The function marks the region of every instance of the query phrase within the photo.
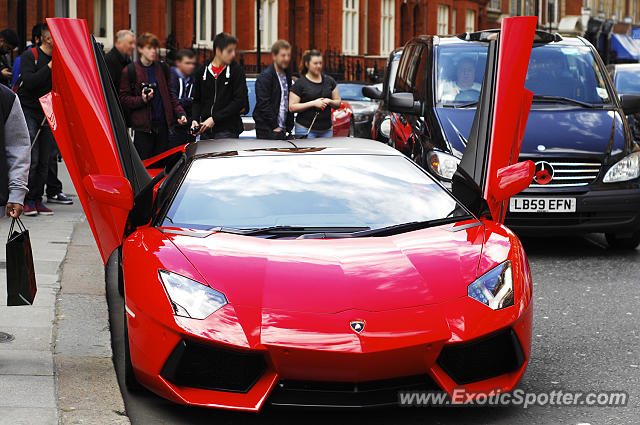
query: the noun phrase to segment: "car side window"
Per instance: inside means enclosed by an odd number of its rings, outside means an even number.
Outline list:
[[[396,92],[410,92],[416,94],[418,89],[416,86],[417,81],[420,80],[419,76],[419,72],[424,46],[415,44],[412,44],[405,49],[402,56],[398,71],[398,75],[396,81]]]

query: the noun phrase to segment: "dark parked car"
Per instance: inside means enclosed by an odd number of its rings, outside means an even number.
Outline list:
[[[388,104],[389,100],[389,95],[393,93],[396,75],[402,51],[402,47],[391,52],[387,60],[384,79],[381,88],[379,85],[371,86],[367,86],[363,88],[363,95],[372,99],[380,101],[378,108],[373,117],[370,137],[378,141],[385,143],[389,143],[389,139],[392,125]]]
[[[338,87],[341,99],[348,102],[353,113],[350,125],[349,137],[371,138],[371,125],[374,114],[378,108],[378,102],[371,99],[363,95],[363,89],[367,85],[354,83],[339,83]]]
[[[627,64],[616,64],[608,65],[607,68],[609,72],[616,91],[618,95],[627,97],[632,96],[640,96],[640,64],[636,63],[631,63]],[[627,116],[628,121],[635,140],[640,140],[640,114],[638,113]]]
[[[536,163],[536,175],[530,188],[510,200],[506,224],[523,234],[605,233],[609,245],[619,248],[635,248],[640,242],[640,148],[633,139],[625,116],[639,110],[638,99],[631,97],[618,98],[603,63],[592,45],[581,38],[563,38],[558,35],[537,31],[525,85],[534,95],[519,160],[531,159]],[[403,114],[413,133],[415,142],[404,147],[404,152],[445,183],[449,182],[456,171],[470,134],[485,69],[488,40],[497,35],[493,30],[452,37],[422,36],[409,41],[405,46],[399,65],[393,94],[388,95],[389,110]],[[407,102],[406,93],[413,93],[413,102]]]

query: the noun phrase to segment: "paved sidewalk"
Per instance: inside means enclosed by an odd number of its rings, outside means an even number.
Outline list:
[[[101,423],[128,423],[126,416],[121,416],[124,410],[112,363],[106,300],[104,294],[104,271],[94,242],[65,168],[60,166],[60,177],[67,193],[73,196],[74,205],[49,205],[56,213],[52,216],[23,217],[23,222],[30,232],[38,289],[34,306],[6,307],[6,277],[5,248],[0,248],[0,331],[12,335],[13,340],[0,343],[0,424],[18,424]],[[4,217],[0,222],[0,235],[7,235],[10,221]]]

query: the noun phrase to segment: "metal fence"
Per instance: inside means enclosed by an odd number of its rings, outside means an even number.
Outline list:
[[[324,72],[330,75],[338,82],[348,81],[352,82],[375,83],[381,82],[384,76],[384,67],[378,58],[368,58],[362,55],[345,55],[335,50],[328,49],[323,52]],[[255,51],[239,51],[237,58],[238,62],[244,67],[246,74],[257,74],[268,65],[262,60],[262,66],[257,67]],[[161,58],[172,65],[176,54],[179,49],[179,45],[171,35],[165,41],[165,48],[160,51]],[[212,49],[206,45],[198,45],[192,49],[196,55],[197,63],[204,64],[212,58]],[[299,76],[300,61],[304,52],[300,48],[293,47],[290,68],[293,75]],[[263,53],[261,58],[270,58],[270,53]]]

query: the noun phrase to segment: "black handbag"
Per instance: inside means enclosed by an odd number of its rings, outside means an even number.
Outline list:
[[[10,227],[8,239],[6,246],[7,295],[7,306],[29,305],[33,304],[37,289],[29,232],[25,227],[19,218],[13,218]],[[17,230],[13,229],[17,222]]]

